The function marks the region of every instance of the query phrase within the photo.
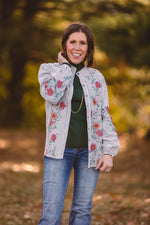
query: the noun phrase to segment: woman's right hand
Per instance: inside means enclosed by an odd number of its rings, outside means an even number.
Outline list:
[[[58,62],[61,66],[64,62],[69,63],[66,58],[62,56],[61,52],[59,52],[58,55]]]

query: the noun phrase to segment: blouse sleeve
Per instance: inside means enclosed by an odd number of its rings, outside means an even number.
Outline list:
[[[103,154],[108,154],[112,156],[112,157],[116,155],[118,153],[120,146],[120,144],[119,139],[112,121],[112,118],[109,113],[109,104],[108,95],[107,86],[105,80],[106,79],[103,79],[102,86],[102,112],[103,128],[102,132],[103,136],[103,142],[102,140],[103,150]]]
[[[38,76],[38,80],[40,84],[40,93],[41,95],[44,99],[52,104],[58,104],[61,99],[63,96],[67,87],[72,81],[74,77],[72,72],[71,67],[65,64],[61,65],[58,65],[54,67],[54,64],[49,63],[45,63],[40,65]]]

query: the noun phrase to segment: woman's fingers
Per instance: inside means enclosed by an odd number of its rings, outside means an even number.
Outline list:
[[[67,59],[63,57],[60,51],[58,54],[58,62],[60,65],[65,62],[69,62],[66,60]]]
[[[113,161],[112,156],[108,155],[103,155],[103,156],[97,163],[96,169],[100,169],[100,171],[109,172],[110,172],[113,166]]]

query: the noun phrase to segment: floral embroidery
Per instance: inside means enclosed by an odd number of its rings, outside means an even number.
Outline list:
[[[101,88],[101,83],[97,81],[96,80],[95,84],[97,88]]]
[[[57,118],[57,113],[55,112],[54,111],[51,115],[51,119],[54,120]]]
[[[106,109],[109,114],[109,107],[107,105]]]
[[[51,69],[51,63],[48,67],[48,71],[51,73],[47,73],[47,78],[43,77],[44,81],[46,78],[47,80],[41,83],[41,92],[44,97],[51,105],[47,104],[48,110],[48,118],[49,124],[47,132],[48,137],[46,140],[45,155],[56,158],[58,156],[60,156],[60,152],[63,153],[64,149],[58,148],[58,141],[62,139],[62,145],[65,140],[62,134],[64,127],[67,129],[67,127],[65,127],[65,123],[67,120],[65,116],[68,115],[69,111],[69,96],[71,85],[70,85],[73,80],[73,73],[75,72],[68,67],[64,69],[64,68],[58,65]],[[107,140],[110,136],[110,142],[112,137],[112,132],[115,131],[112,123],[110,117],[108,103],[105,93],[107,92],[105,80],[101,74],[95,70],[89,68],[88,72],[85,70],[84,76],[81,76],[81,84],[85,83],[87,85],[87,89],[83,87],[85,94],[89,94],[90,97],[87,102],[85,98],[85,101],[88,115],[87,119],[88,125],[91,145],[89,147],[89,166],[95,166],[97,161],[105,152],[106,147],[103,141],[103,135],[107,135]],[[55,75],[53,78],[53,73],[57,72],[58,69],[59,79],[55,79]],[[115,152],[114,147],[110,152],[112,152],[112,156]],[[112,140],[112,145],[115,145],[114,140]],[[69,71],[66,74],[66,69]],[[68,87],[67,92],[66,87]]]
[[[52,136],[51,134],[51,139],[54,143],[56,139],[56,135],[54,134]]]
[[[46,81],[42,84],[45,85],[45,89],[49,88],[48,87],[48,81]]]
[[[63,82],[59,80],[58,81],[56,84],[56,87],[59,88],[61,88]]]
[[[63,102],[60,103],[60,108],[63,110],[66,106],[67,105]]]
[[[96,149],[96,145],[95,144],[91,144],[91,152],[95,150]]]
[[[109,111],[109,107],[107,105],[106,110],[110,116],[111,121],[113,122],[113,118],[110,114]]]
[[[99,128],[96,133],[99,137],[102,137],[102,132]]]
[[[97,105],[97,101],[94,97],[93,101],[93,105]]]
[[[53,120],[50,120],[50,122],[49,126],[52,126],[54,124]]]
[[[47,94],[50,96],[52,96],[54,92],[52,88],[48,88],[50,89],[47,89]]]
[[[94,129],[96,129],[97,130],[100,126],[100,124],[96,122],[93,124]]]

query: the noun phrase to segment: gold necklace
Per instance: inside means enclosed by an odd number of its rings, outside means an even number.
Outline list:
[[[75,114],[77,114],[81,109],[83,103],[84,97],[82,93],[82,97],[80,105],[78,110],[75,112],[71,109],[71,112]]]

